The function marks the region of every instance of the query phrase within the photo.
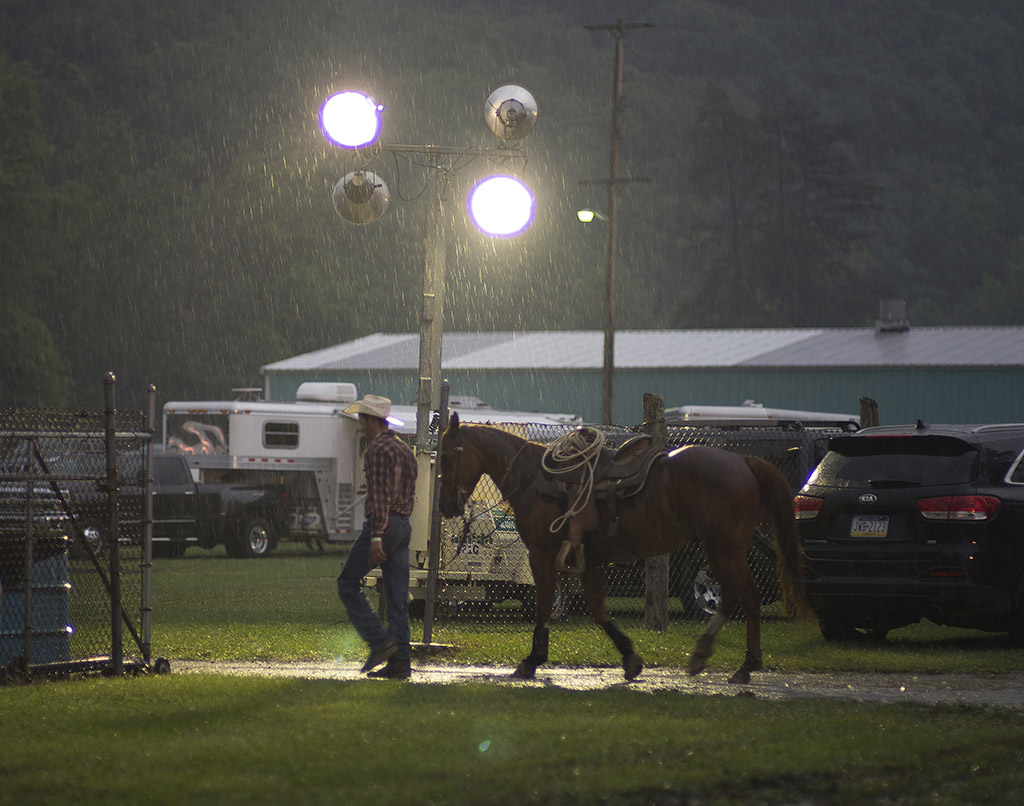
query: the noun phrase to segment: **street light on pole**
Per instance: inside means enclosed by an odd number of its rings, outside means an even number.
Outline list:
[[[502,141],[501,146],[489,148],[380,144],[382,106],[363,93],[345,91],[329,97],[320,108],[320,120],[324,135],[333,145],[356,150],[366,159],[363,166],[346,174],[334,187],[333,202],[338,214],[351,223],[367,224],[382,216],[389,203],[389,190],[383,178],[368,169],[380,152],[422,155],[439,178],[426,213],[425,257],[418,380],[416,445],[422,451],[428,450],[430,411],[439,407],[446,257],[446,246],[443,230],[447,183],[457,161],[476,156],[503,163],[525,158],[522,151],[507,145],[528,135],[536,123],[538,108],[532,93],[517,85],[502,85],[488,96],[483,111],[485,125]],[[511,236],[525,229],[532,220],[534,206],[532,194],[523,182],[511,175],[493,176],[475,185],[466,201],[471,217],[479,231],[492,236]]]

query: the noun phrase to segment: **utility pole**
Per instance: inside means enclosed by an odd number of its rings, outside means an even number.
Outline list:
[[[625,182],[646,181],[645,179],[619,179],[619,138],[622,107],[623,57],[623,41],[627,32],[631,30],[654,27],[653,23],[625,23],[619,18],[614,25],[585,25],[586,30],[607,30],[614,36],[616,45],[615,52],[609,179],[598,183],[607,183],[608,189],[606,274],[605,279],[604,339],[602,385],[602,423],[614,424],[614,344],[615,322],[615,264],[617,244],[618,184]]]

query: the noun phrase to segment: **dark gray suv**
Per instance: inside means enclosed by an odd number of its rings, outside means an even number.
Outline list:
[[[863,633],[880,640],[889,630],[927,619],[939,624],[1008,632],[1014,645],[1024,643],[1024,425],[929,425],[919,421],[916,425],[877,427],[830,439],[828,453],[793,501],[805,552],[807,592],[827,640],[849,640]]]

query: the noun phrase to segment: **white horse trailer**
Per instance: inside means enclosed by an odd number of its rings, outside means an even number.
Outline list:
[[[248,401],[244,400],[170,401],[163,406],[163,449],[186,455],[196,481],[242,481],[285,485],[288,503],[288,534],[276,536],[316,544],[352,541],[363,523],[364,480],[362,475],[360,433],[356,417],[342,413],[358,396],[355,384],[307,382],[299,386],[295,402]],[[523,430],[531,423],[574,427],[582,422],[577,415],[495,410],[477,398],[453,396],[448,405],[465,422],[492,423]],[[410,559],[414,588],[425,587],[430,519],[432,455],[420,454]],[[403,424],[392,427],[411,442],[416,432],[416,406],[395,404],[390,413]],[[454,551],[492,553],[482,545],[467,545],[464,536],[458,548],[451,538],[442,541],[441,558]],[[481,565],[494,565],[480,558]],[[422,598],[422,589],[413,593]]]

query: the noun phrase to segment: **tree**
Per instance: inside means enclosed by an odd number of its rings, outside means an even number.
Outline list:
[[[690,139],[688,180],[693,214],[690,237],[699,280],[696,293],[688,293],[680,302],[679,319],[704,326],[795,326],[850,320],[851,302],[860,296],[859,271],[850,255],[870,236],[869,217],[877,207],[878,190],[860,174],[849,153],[849,138],[843,127],[823,123],[815,112],[794,103],[769,101],[752,114],[741,114],[724,89],[709,85]]]

